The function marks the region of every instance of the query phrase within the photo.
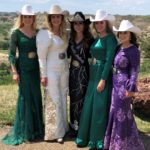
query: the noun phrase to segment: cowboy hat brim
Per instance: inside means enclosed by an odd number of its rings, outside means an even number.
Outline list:
[[[115,17],[112,15],[107,15],[106,17],[100,18],[95,18],[94,20],[94,18],[90,16],[90,20],[91,22],[95,22],[107,20],[111,22],[114,22],[115,21]]]
[[[67,20],[71,23],[78,22],[84,22],[86,24],[90,24],[91,23],[90,19],[85,19],[84,21],[82,20],[73,19],[69,19]]]
[[[113,31],[116,32],[122,32],[129,31],[135,33],[135,34],[140,35],[141,34],[141,30],[137,27],[134,26],[130,28],[125,28],[127,29],[123,28],[125,29],[121,28],[123,29],[119,28],[121,29],[116,29],[115,25],[114,27],[113,25]]]

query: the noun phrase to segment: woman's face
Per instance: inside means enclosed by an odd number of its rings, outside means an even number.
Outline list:
[[[35,16],[27,15],[22,15],[21,17],[22,19],[22,23],[26,26],[31,26],[33,24]]]
[[[76,21],[78,22],[73,22],[73,26],[75,31],[78,33],[83,33],[84,27],[84,23],[82,22]]]
[[[123,32],[119,32],[118,35],[119,39],[122,44],[129,43],[130,43],[130,41],[131,35],[129,31],[125,31]]]
[[[56,26],[60,26],[62,22],[62,15],[58,14],[52,14],[54,15],[50,15],[52,25],[55,27]]]
[[[106,21],[105,20],[103,21],[98,21],[93,24],[95,24],[95,28],[98,33],[102,33],[106,31]]]

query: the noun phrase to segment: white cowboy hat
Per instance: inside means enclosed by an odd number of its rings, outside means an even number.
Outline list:
[[[58,5],[52,5],[48,13],[48,14],[52,15],[53,14],[59,14],[63,15],[63,12],[60,6]]]
[[[90,21],[93,22],[101,21],[106,20],[110,21],[112,24],[115,20],[115,16],[108,14],[104,11],[99,9],[99,10],[96,11],[96,14],[94,20],[91,16],[90,19]]]
[[[35,14],[31,5],[27,4],[26,4],[22,7],[21,14],[22,15],[35,15]]]
[[[114,26],[113,29],[114,31],[119,32],[129,31],[135,33],[136,34],[140,34],[141,32],[140,28],[139,28],[135,26],[128,20],[122,20],[120,24],[119,29],[116,29]]]

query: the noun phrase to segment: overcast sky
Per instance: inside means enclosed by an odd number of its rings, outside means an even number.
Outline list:
[[[0,0],[0,12],[9,12],[20,11],[23,5],[29,3],[27,4],[31,4],[36,12],[40,11],[42,12],[47,11],[49,10],[51,5],[53,4],[57,4],[61,6],[63,10],[67,10],[72,14],[76,11],[81,11],[86,14],[95,14],[95,13],[97,9],[101,9],[106,11],[111,14],[128,15],[150,15],[150,0]]]

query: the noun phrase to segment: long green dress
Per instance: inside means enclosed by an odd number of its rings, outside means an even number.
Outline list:
[[[76,139],[76,144],[79,146],[88,146],[91,148],[102,148],[103,146],[103,141],[107,123],[108,117],[108,112],[110,100],[111,88],[111,79],[110,72],[112,64],[112,61],[115,53],[115,49],[117,45],[117,41],[114,35],[112,34],[107,34],[105,37],[101,38],[96,38],[94,43],[92,45],[90,50],[92,57],[96,59],[96,63],[90,65],[90,73],[88,87],[86,92],[84,104],[81,115],[81,119],[80,119],[78,135]],[[104,90],[100,93],[97,91],[97,87],[99,82],[101,79],[105,80],[105,86]]]
[[[10,44],[9,59],[10,63],[16,65],[17,70],[19,74],[20,79],[18,92],[18,99],[16,109],[16,116],[15,120],[14,125],[11,130],[7,133],[3,139],[2,138],[3,143],[10,145],[17,145],[27,141],[34,140],[37,138],[42,138],[43,136],[43,130],[42,99],[41,95],[40,82],[39,67],[38,60],[36,52],[36,38],[35,36],[31,38],[30,38],[24,34],[18,29],[17,29],[12,32],[11,37]],[[17,47],[19,54],[17,59],[16,55]]]

